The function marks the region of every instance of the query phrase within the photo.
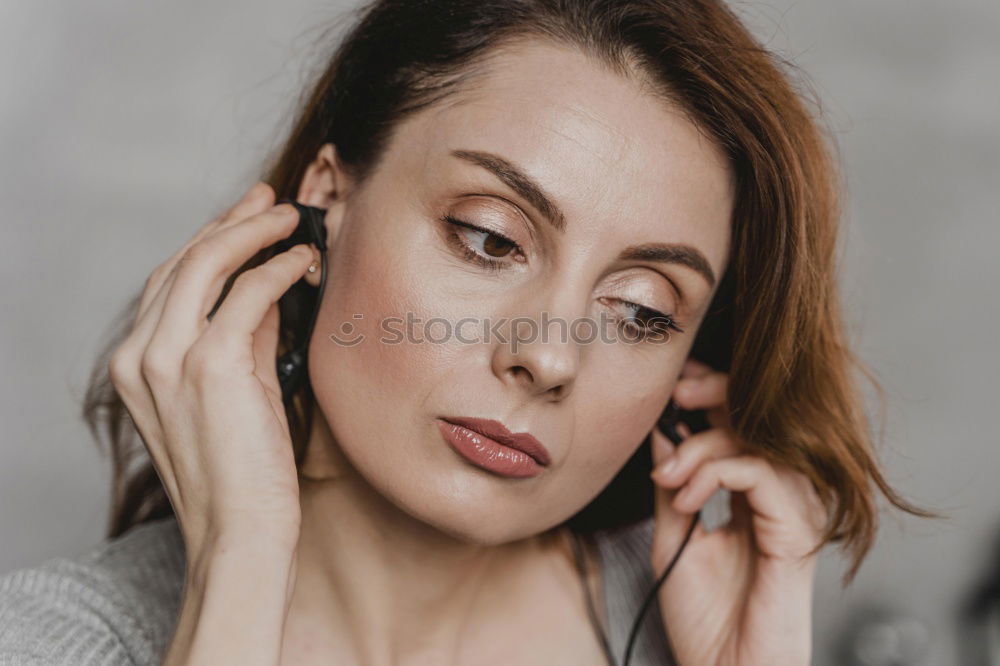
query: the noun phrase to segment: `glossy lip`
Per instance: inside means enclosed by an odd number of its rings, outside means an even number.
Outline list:
[[[456,454],[474,466],[505,477],[516,478],[534,477],[542,473],[543,467],[530,456],[523,452],[504,445],[480,433],[438,418],[436,423],[443,438]]]
[[[530,456],[540,465],[547,466],[551,463],[551,459],[545,446],[529,433],[511,433],[503,424],[496,420],[471,417],[453,417],[449,416],[440,418],[445,421],[471,430],[487,437],[503,445],[520,451]]]

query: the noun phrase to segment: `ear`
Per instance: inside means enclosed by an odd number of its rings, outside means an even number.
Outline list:
[[[316,157],[307,167],[301,182],[296,200],[300,203],[328,210],[324,220],[327,231],[328,254],[332,253],[343,219],[347,191],[351,184],[338,159],[334,143],[325,143],[319,150]],[[311,285],[318,286],[321,275],[319,270],[313,273],[305,273],[304,278]],[[319,251],[314,249],[315,261],[320,262]]]

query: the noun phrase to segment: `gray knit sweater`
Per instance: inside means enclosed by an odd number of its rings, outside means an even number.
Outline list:
[[[117,539],[105,540],[78,557],[54,557],[37,565],[8,572],[0,578],[0,666],[143,666],[159,664],[171,640],[180,606],[185,570],[184,545],[175,517],[139,524]],[[605,599],[610,622],[608,639],[620,664],[634,619],[655,579],[648,562],[653,528],[652,518],[627,527],[597,533]],[[634,646],[629,666],[674,666],[665,636],[659,608],[655,601],[647,611]]]

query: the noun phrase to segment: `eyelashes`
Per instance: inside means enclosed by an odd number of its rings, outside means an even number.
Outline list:
[[[461,252],[466,258],[482,267],[494,272],[502,271],[508,266],[508,262],[500,259],[481,254],[474,249],[460,237],[464,234],[462,229],[470,230],[488,237],[493,237],[500,240],[502,244],[510,245],[518,251],[523,258],[523,252],[516,242],[496,232],[487,230],[468,223],[446,214],[440,219],[450,225],[447,231],[450,244]]]
[[[521,262],[525,260],[523,251],[516,242],[496,232],[473,225],[448,214],[444,214],[440,219],[447,224],[446,232],[448,243],[469,261],[493,273],[498,273],[510,267],[511,261]],[[617,323],[619,330],[632,336],[636,340],[644,340],[654,335],[669,337],[669,330],[684,332],[672,315],[640,304],[620,299],[613,299],[633,311],[629,317],[619,317]],[[516,251],[516,258],[507,260],[482,254],[462,238],[470,231],[483,235],[484,248],[488,247],[503,249],[507,247]]]
[[[622,320],[622,324],[634,334],[640,336],[655,334],[664,335],[669,335],[669,331],[673,330],[683,334],[683,329],[678,326],[672,315],[628,301],[620,300],[622,304],[634,310],[635,314]],[[642,313],[642,317],[636,316]]]

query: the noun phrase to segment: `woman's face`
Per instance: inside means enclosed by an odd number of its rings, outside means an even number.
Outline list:
[[[684,117],[631,82],[604,70],[576,51],[534,42],[495,58],[487,76],[459,96],[420,112],[399,125],[378,168],[362,188],[332,203],[326,219],[331,231],[330,273],[310,350],[310,376],[319,406],[334,438],[332,444],[368,484],[405,512],[454,536],[484,544],[502,543],[545,531],[567,519],[600,493],[651,430],[667,401],[716,286],[727,261],[733,194],[731,176],[723,154]],[[512,433],[529,432],[546,447],[552,461],[532,477],[510,477],[477,466],[455,451],[441,433],[442,417],[479,417],[501,421]],[[614,326],[619,319],[656,325],[655,315],[645,308],[670,315],[680,328],[645,342]],[[653,244],[687,248],[686,253],[650,253],[621,258],[629,248]],[[535,320],[537,336],[526,323],[513,328],[514,318]],[[452,223],[444,217],[491,231],[495,236]]]

